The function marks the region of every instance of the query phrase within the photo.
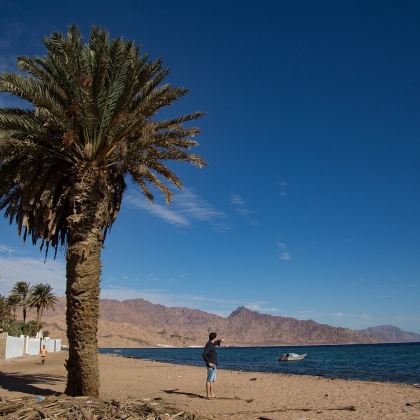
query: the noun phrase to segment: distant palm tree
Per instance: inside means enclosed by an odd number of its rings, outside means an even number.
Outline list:
[[[39,331],[42,316],[44,309],[53,309],[57,302],[57,298],[53,292],[52,293],[53,288],[49,284],[45,284],[39,283],[31,288],[28,303],[31,308],[36,308],[37,314],[37,320],[36,318],[37,326],[37,330]]]
[[[12,311],[13,317],[13,321],[16,322],[16,314],[17,308],[19,305],[21,301],[21,297],[19,295],[15,294],[10,294],[7,299],[7,303],[9,307]]]
[[[10,312],[10,308],[8,304],[6,296],[0,295],[0,322],[3,321],[9,317]]]
[[[15,297],[19,299],[19,305],[22,306],[23,318],[23,322],[26,323],[27,309],[28,304],[27,300],[29,295],[30,289],[30,282],[20,281],[15,284],[11,291],[11,295],[17,296]],[[0,143],[0,148],[1,146],[1,141]]]
[[[106,234],[116,219],[129,178],[139,186],[148,200],[154,197],[149,185],[162,191],[169,204],[172,194],[165,180],[181,188],[181,180],[169,167],[170,161],[183,161],[203,168],[205,164],[201,157],[189,151],[199,144],[193,139],[200,130],[183,124],[201,117],[202,113],[197,112],[163,120],[156,117],[157,112],[187,94],[188,90],[161,83],[169,73],[160,60],[150,61],[147,54],[141,54],[133,42],[110,38],[108,32],[93,27],[88,44],[84,44],[79,30],[72,25],[67,34],[55,33],[43,40],[48,54],[44,57],[19,57],[16,62],[19,69],[28,73],[4,73],[0,75],[0,90],[24,99],[32,105],[30,109],[6,108],[0,109],[0,209],[10,221],[16,223],[25,240],[30,234],[33,243],[41,240],[41,246],[52,247],[55,251],[62,246],[66,246],[67,270],[67,310],[66,314],[69,351],[66,367],[68,372],[66,392],[71,395],[86,395],[97,396],[99,392],[99,376],[97,358],[97,330],[101,266],[100,256]]]

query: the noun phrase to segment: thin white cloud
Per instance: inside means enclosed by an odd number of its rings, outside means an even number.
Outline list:
[[[288,183],[284,181],[282,181],[278,182],[278,183],[280,191],[280,195],[281,197],[285,197],[287,196],[288,188]]]
[[[173,293],[167,290],[155,289],[137,289],[128,287],[112,285],[104,288],[101,292],[101,298],[123,300],[141,298],[157,304],[174,307],[186,307],[205,311],[218,314],[228,314],[242,304],[241,301],[234,299],[227,299],[205,296],[207,295],[180,293]]]
[[[326,314],[330,317],[338,319],[350,319],[365,320],[369,320],[370,318],[369,314],[363,313],[348,313],[339,311],[339,312],[330,313]]]
[[[228,230],[229,226],[225,221],[226,215],[202,197],[190,189],[186,188],[183,191],[175,193],[170,206],[148,201],[140,192],[132,191],[127,195],[127,200],[130,205],[141,210],[145,210],[164,221],[173,225],[180,227],[190,227],[194,221],[201,222],[206,222],[211,224],[219,230]]]
[[[280,254],[280,259],[284,261],[287,261],[292,259],[290,252],[285,251]]]
[[[236,193],[233,193],[231,197],[231,202],[234,206],[237,213],[243,216],[248,216],[253,213],[247,206],[247,205],[246,201],[242,198],[242,196]]]
[[[2,244],[0,244],[0,254],[8,254],[8,255],[16,253],[15,249],[12,248],[6,245]]]
[[[391,319],[396,321],[399,322],[411,321],[420,323],[420,315],[406,315],[404,316],[396,316],[391,318]],[[420,330],[418,330],[419,332],[420,334]]]
[[[221,218],[225,218],[225,214],[218,210],[212,205],[203,198],[189,189],[185,188],[181,193],[175,195],[173,201],[175,206],[177,206],[183,214],[190,216],[190,218],[200,221],[210,221]]]
[[[144,210],[166,222],[176,226],[183,227],[189,227],[190,223],[188,219],[179,212],[173,210],[167,206],[146,200],[140,193],[132,192],[127,195],[127,202],[132,206],[138,209]]]
[[[267,306],[267,302],[263,301],[256,301],[258,302],[249,303],[245,305],[245,307],[251,310],[256,311],[262,313],[272,313],[277,314],[281,311],[280,310],[279,308]]]
[[[253,225],[258,225],[259,223],[254,217],[253,218],[254,212],[250,209],[245,200],[241,195],[237,193],[233,193],[231,197],[231,202],[233,206],[235,211],[241,216],[245,218],[248,222],[249,223]]]
[[[281,311],[278,308],[269,306],[268,302],[264,301],[258,301],[246,303],[238,299],[227,299],[198,294],[174,293],[166,290],[154,289],[136,289],[128,287],[122,287],[114,285],[102,289],[101,298],[113,299],[122,301],[123,300],[141,298],[156,304],[159,304],[171,307],[185,307],[202,310],[222,316],[226,316],[236,309],[240,306],[244,306],[251,310],[263,313],[277,314]]]
[[[7,295],[17,281],[28,281],[32,284],[41,283],[49,283],[53,287],[55,294],[61,296],[65,295],[66,280],[65,267],[65,263],[57,260],[47,260],[44,264],[44,260],[28,257],[14,256],[10,254],[3,253],[0,256],[0,294]],[[101,298],[121,300],[140,298],[168,306],[182,306],[199,309],[215,313],[221,313],[228,314],[237,307],[241,305],[240,301],[233,299],[225,299],[198,294],[174,293],[166,290],[154,289],[139,289],[135,288],[103,283],[103,287],[101,291]],[[129,277],[123,274],[121,283],[127,282]],[[146,275],[147,282],[151,280],[151,275]]]
[[[292,257],[290,252],[288,251],[287,244],[283,242],[277,242],[277,244],[276,245],[279,252],[279,258],[284,261],[288,261],[292,260]]]
[[[366,313],[346,312],[342,311],[332,312],[326,312],[315,310],[299,310],[289,315],[298,319],[306,319],[309,317],[317,322],[342,327],[346,327],[355,329],[368,327],[376,323],[375,319],[378,318]]]
[[[21,281],[28,281],[32,284],[41,283],[48,283],[54,288],[54,292],[58,295],[63,295],[65,291],[65,267],[62,262],[55,260],[48,260],[44,263],[42,258],[37,259],[35,258],[16,256],[12,254],[5,253],[0,256],[0,294],[8,294],[16,282]]]

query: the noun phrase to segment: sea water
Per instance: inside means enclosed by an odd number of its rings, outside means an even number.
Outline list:
[[[402,344],[346,345],[294,346],[258,347],[218,347],[218,367],[223,369],[262,372],[315,375],[331,378],[353,379],[397,382],[411,384],[420,384],[420,343],[406,343]],[[127,357],[141,358],[165,362],[201,366],[205,365],[201,356],[202,348],[101,348],[99,353],[114,354]],[[306,358],[302,361],[278,362],[278,358],[282,353],[307,353]]]

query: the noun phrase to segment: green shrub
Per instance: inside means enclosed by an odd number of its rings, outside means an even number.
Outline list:
[[[6,332],[11,336],[15,336],[19,337],[21,335],[27,335],[31,337],[35,337],[37,332],[37,325],[36,321],[29,321],[28,323],[24,323],[20,321],[14,321],[10,319],[6,319],[8,320],[3,320],[0,324],[0,328],[5,332]]]
[[[23,322],[16,322],[10,319],[6,319],[8,320],[3,320],[1,325],[4,332],[6,332],[10,335],[19,337],[22,333],[23,326]]]
[[[23,334],[31,337],[35,337],[37,332],[38,332],[37,325],[36,321],[29,321],[28,323],[24,324],[23,329],[22,327]]]

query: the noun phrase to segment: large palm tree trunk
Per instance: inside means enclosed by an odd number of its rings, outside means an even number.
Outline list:
[[[67,266],[66,270],[67,278],[67,286],[66,290],[67,306],[66,318],[67,322],[67,333],[69,348],[69,355],[66,365],[68,373],[66,392],[69,395],[85,395],[97,397],[99,393],[99,373],[97,355],[97,329],[99,313],[99,300],[101,265],[100,258],[103,240],[102,223],[106,213],[106,207],[104,197],[104,185],[101,185],[99,174],[90,171],[83,175],[76,186],[73,200],[74,204],[74,214],[68,218],[69,232],[67,252]]]
[[[69,355],[66,365],[68,373],[66,393],[70,395],[80,395],[99,396],[99,374],[97,356],[97,327],[99,312],[99,281],[101,268],[100,260],[101,243],[94,234],[84,240],[69,244],[67,252],[67,288],[66,292],[67,302],[67,334],[69,346]]]

